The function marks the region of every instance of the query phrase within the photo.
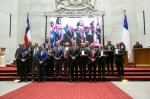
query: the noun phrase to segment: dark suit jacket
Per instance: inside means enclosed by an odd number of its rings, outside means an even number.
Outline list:
[[[62,46],[59,46],[58,51],[56,46],[55,46],[52,51],[54,59],[54,62],[55,60],[56,62],[55,57],[58,58],[60,59],[58,60],[61,60],[63,56],[63,50]]]
[[[66,47],[64,47],[63,52],[63,58],[66,59],[67,58],[68,60],[69,56],[69,46],[67,50]],[[65,54],[66,52],[66,56]]]
[[[47,47],[45,46],[51,43],[49,42],[45,42],[43,43],[44,47],[45,48]]]
[[[116,51],[118,49],[118,54],[115,53],[115,62],[123,62],[123,60],[124,50],[122,48],[116,48]]]
[[[135,48],[143,48],[142,44],[136,44],[132,47]]]
[[[94,62],[96,62],[99,56],[99,52],[97,48],[93,49],[95,50],[94,53],[94,57],[95,61]],[[91,48],[88,52],[88,56],[89,62],[90,64],[92,61],[92,50]]]
[[[23,50],[21,50],[18,55],[18,60],[22,63],[21,59],[25,59],[25,63],[29,61],[30,59],[30,52],[27,50],[24,51],[25,54],[23,56],[22,52],[23,54]]]
[[[84,47],[85,48],[80,48],[80,62],[83,63],[87,63],[88,60],[87,59],[88,54],[87,56],[88,52],[88,50]],[[82,55],[82,51],[84,51],[84,55]]]
[[[106,49],[102,48],[104,49],[98,49],[99,53],[99,56],[105,57],[107,53],[106,54]],[[101,55],[101,51],[103,51],[103,56]]]
[[[37,53],[36,57],[39,65],[39,61],[42,61],[44,65],[46,63],[47,55],[48,57],[47,51],[44,50],[42,55],[41,56],[41,51],[40,49]]]
[[[73,57],[77,58],[75,60],[75,61],[79,59],[77,59],[79,56],[80,51],[79,53],[80,50],[78,46],[77,45],[74,51],[73,47],[74,46],[70,47],[69,54],[70,59],[73,61],[72,58]]]
[[[47,59],[53,59],[53,53],[52,49],[45,48],[45,49],[47,52],[50,51],[50,55],[48,55]]]
[[[106,49],[107,53],[106,52],[107,56],[111,56],[114,55],[115,48],[114,45],[106,45],[104,48]],[[110,46],[110,51],[109,49]]]
[[[16,50],[15,57],[17,61],[18,59],[19,54],[22,49],[20,48],[19,48]]]

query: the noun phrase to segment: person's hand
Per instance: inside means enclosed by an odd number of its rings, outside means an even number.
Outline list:
[[[72,60],[75,60],[75,57],[72,57]]]
[[[94,60],[96,59],[92,59],[92,62],[96,61]]]
[[[21,59],[22,62],[25,62],[25,59]]]
[[[44,61],[40,61],[40,64],[44,63],[42,62]]]

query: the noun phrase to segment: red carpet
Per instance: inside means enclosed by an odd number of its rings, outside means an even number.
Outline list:
[[[127,94],[112,83],[110,82],[99,82],[95,83],[81,82],[77,83],[59,82],[47,82],[43,83],[32,83],[21,88],[11,92],[5,95],[0,97],[0,99],[134,99],[131,97]]]

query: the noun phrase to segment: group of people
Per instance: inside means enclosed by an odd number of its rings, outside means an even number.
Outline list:
[[[117,70],[117,74],[116,75],[121,78],[123,77],[124,72],[123,68],[124,58],[125,46],[122,42],[116,44],[116,48],[115,46],[111,44],[111,41],[108,41],[106,46],[102,45],[97,46],[93,43],[92,42],[89,46],[89,42],[87,41],[81,43],[81,47],[78,47],[75,40],[72,40],[71,46],[67,41],[63,46],[61,46],[59,41],[57,41],[55,46],[51,48],[51,45],[49,41],[49,38],[46,38],[44,43],[39,45],[36,41],[34,45],[33,46],[31,41],[27,47],[25,44],[19,44],[19,48],[16,50],[15,59],[16,57],[17,67],[17,72],[19,77],[20,75],[20,82],[24,81],[27,82],[28,80],[28,72],[29,72],[34,76],[38,76],[38,81],[40,82],[44,82],[46,77],[51,76],[49,77],[54,77],[54,78],[58,76],[61,78],[62,76],[69,77],[70,82],[71,82],[75,81],[76,83],[79,79],[84,79],[88,78],[90,83],[91,82],[96,82],[97,78],[101,80],[105,79],[105,76],[106,72],[111,74],[114,75],[114,62],[115,62]],[[107,70],[106,71],[105,64],[107,68]]]
[[[85,41],[86,36],[89,35],[93,35],[94,42],[101,43],[101,27],[99,22],[98,21],[95,27],[94,22],[95,21],[90,22],[88,26],[84,26],[84,22],[81,20],[78,21],[76,27],[74,27],[69,24],[67,24],[63,27],[61,23],[61,19],[59,17],[58,19],[57,17],[56,22],[55,24],[52,20],[51,24],[50,33],[51,46],[53,47],[55,46],[57,41],[59,41],[61,43],[65,43],[66,41],[70,41],[69,42],[73,39],[77,39],[75,40],[81,42]]]

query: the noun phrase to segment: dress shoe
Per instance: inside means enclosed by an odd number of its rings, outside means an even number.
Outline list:
[[[41,82],[41,79],[39,79],[38,82]]]
[[[78,82],[78,80],[75,80],[75,82]]]
[[[70,82],[73,82],[72,78],[71,80],[70,78]]]
[[[45,79],[43,79],[42,82],[45,82]]]
[[[91,81],[90,79],[89,83],[93,82]]]
[[[28,81],[29,80],[25,80],[26,84]]]
[[[24,80],[20,80],[20,81],[17,82],[19,83],[24,82],[22,81]]]

